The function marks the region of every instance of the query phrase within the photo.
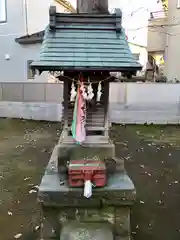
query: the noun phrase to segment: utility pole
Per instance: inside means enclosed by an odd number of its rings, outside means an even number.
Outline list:
[[[97,13],[95,14],[99,13],[101,14],[105,13],[108,13],[108,0],[77,0],[77,12],[80,13]]]

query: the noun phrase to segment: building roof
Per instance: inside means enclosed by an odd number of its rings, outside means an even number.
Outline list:
[[[76,70],[77,71],[128,71],[135,72],[141,69],[141,65],[136,61],[131,52],[126,38],[124,30],[121,26],[121,21],[122,15],[120,10],[116,10],[116,14],[98,14],[72,14],[56,13],[54,7],[50,9],[50,22],[45,31],[44,38],[40,54],[39,59],[31,64],[32,68],[48,71],[48,70],[61,71],[67,70],[72,71]]]
[[[16,38],[15,41],[16,42],[20,44],[29,44],[42,43],[43,41],[44,35],[44,31],[40,31],[29,35],[26,35]]]

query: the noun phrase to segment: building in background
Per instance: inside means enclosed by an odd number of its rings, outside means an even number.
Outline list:
[[[169,0],[168,5],[168,22],[166,28],[165,26],[166,31],[165,40],[165,74],[169,80],[176,80],[176,79],[180,81],[180,66],[179,68],[180,62],[180,1],[178,0]]]
[[[66,5],[56,3],[52,0],[0,0],[0,67],[1,71],[0,80],[1,82],[14,81],[25,81],[32,78],[33,74],[29,68],[31,61],[37,58],[41,44],[40,40],[35,42],[36,43],[22,44],[16,40],[24,36],[27,40],[29,36],[37,32],[41,32],[47,25],[49,21],[49,14],[48,14],[50,5],[56,5],[59,12],[63,12],[68,11]],[[56,0],[60,2],[65,2],[65,0]]]
[[[164,73],[164,66],[165,46],[165,38],[166,40],[165,33],[165,24],[166,26],[168,20],[167,16],[167,12],[163,10],[159,11],[153,12],[150,15],[150,17],[148,27],[147,49],[148,53],[148,61],[149,65],[147,66],[147,70],[152,70],[152,73],[153,77],[158,76],[162,76]]]
[[[50,5],[56,5],[58,11],[61,12],[74,11],[76,0],[68,0],[73,4],[74,8],[70,5],[67,5],[66,0],[0,0],[0,56],[1,82],[5,82],[34,80],[35,74],[30,68],[30,63],[38,57],[38,56],[44,32],[44,30],[48,23],[49,14],[48,13]],[[131,35],[129,32],[129,45],[132,52],[138,61],[145,67],[147,59],[147,55],[146,48],[143,44],[138,43],[138,41],[132,41]],[[35,78],[39,81],[47,81],[48,75],[47,73],[42,73],[42,75]],[[126,17],[123,21],[126,23],[127,22]],[[132,26],[132,21],[130,21],[130,25]],[[117,5],[118,8],[122,6]],[[110,3],[111,6],[111,0]]]
[[[136,59],[143,67],[142,72],[141,70],[142,74],[145,70],[147,62],[147,50],[146,46],[134,43],[133,42],[129,42],[129,46],[131,51]]]
[[[164,75],[166,76],[168,81],[176,81],[176,80],[180,81],[180,69],[179,65],[180,55],[180,49],[179,45],[180,41],[180,0],[169,0],[167,5],[167,0],[165,0],[166,4],[164,10],[160,12],[155,12],[151,13],[151,16],[149,20],[148,33],[148,43],[147,45],[148,55],[155,59],[157,65],[159,65],[162,70]]]

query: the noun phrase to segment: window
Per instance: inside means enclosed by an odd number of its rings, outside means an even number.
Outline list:
[[[6,5],[6,0],[0,0],[0,23],[2,23],[6,22],[7,18]]]
[[[135,59],[135,60],[139,61],[139,58],[140,54],[138,53],[134,53],[133,55]]]
[[[35,77],[35,71],[31,69],[31,68],[30,64],[34,61],[30,60],[28,60],[27,63],[27,78],[30,79],[34,79]]]

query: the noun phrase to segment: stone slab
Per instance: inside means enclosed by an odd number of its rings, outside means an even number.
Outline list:
[[[57,144],[58,152],[58,165],[64,167],[66,164],[68,160],[90,159],[95,159],[93,158],[99,159],[103,161],[106,159],[111,159],[115,157],[115,145],[112,143],[111,142],[103,144],[101,143],[94,143],[86,144],[83,146],[78,145],[74,143],[71,144],[65,143],[64,142],[58,145]]]
[[[68,184],[67,174],[59,171],[58,158],[62,153],[63,148],[72,149],[72,144],[64,144],[65,147],[61,148],[63,144],[59,145],[58,143],[53,150],[52,154],[39,188],[38,195],[38,199],[42,206],[44,218],[44,229],[54,229],[54,232],[57,238],[61,240],[76,240],[75,236],[78,234],[77,239],[95,239],[101,239],[106,240],[106,236],[108,240],[114,239],[112,235],[118,236],[124,240],[129,240],[130,232],[130,206],[134,203],[136,195],[135,188],[131,180],[125,171],[120,171],[116,168],[115,174],[108,174],[108,181],[106,186],[102,188],[93,188],[93,196],[89,199],[84,198],[83,193],[83,188],[70,188]],[[95,155],[94,148],[97,150],[99,146],[93,142],[93,147],[86,144],[85,152],[90,154]],[[92,224],[95,224],[96,228],[98,226],[98,236],[95,231],[88,227]],[[114,145],[112,144],[102,144],[105,148],[109,147],[114,150]],[[45,239],[50,239],[48,233],[52,231],[48,231],[47,233],[44,232]],[[112,229],[107,231],[108,227],[105,227],[106,233],[103,229],[107,223]],[[81,147],[76,149],[75,147],[78,156],[79,152],[83,152]],[[99,228],[99,224],[103,224],[103,228]],[[103,152],[103,147],[97,151]],[[86,234],[81,234],[86,229]],[[78,227],[77,224],[81,226],[83,227]],[[75,225],[71,223],[74,221]],[[68,160],[65,156],[64,159]]]
[[[75,225],[83,223],[85,229],[86,224],[90,225],[95,223],[99,228],[99,225],[107,225],[111,228],[111,232],[112,232],[114,236],[120,236],[120,239],[127,240],[131,236],[130,221],[130,206],[122,206],[118,207],[114,206],[96,207],[81,207],[83,206],[77,207],[72,206],[70,207],[60,207],[54,208],[46,206],[43,206],[44,225],[43,229],[43,233],[44,239],[52,239],[52,236],[57,237],[54,239],[59,239],[62,232],[63,227],[66,226],[72,227],[73,223],[75,223]],[[51,229],[53,229],[53,235],[51,234]]]
[[[49,162],[39,188],[38,199],[43,205],[60,207],[65,206],[92,206],[111,205],[117,205],[117,206],[125,204],[132,204],[135,199],[136,194],[134,185],[129,177],[126,172],[116,171],[115,174],[109,174],[108,179],[107,185],[102,188],[93,188],[93,196],[89,199],[85,199],[83,196],[83,188],[70,188],[68,184],[67,174],[58,172],[58,150],[60,146],[56,145],[53,151]]]
[[[82,145],[83,146],[89,146],[94,145],[98,143],[102,144],[106,144],[110,143],[109,137],[104,136],[100,135],[94,135],[88,136],[87,134],[85,141]],[[72,136],[68,136],[64,137],[63,134],[64,136],[63,132],[60,140],[59,143],[60,144],[71,144],[71,145],[76,143],[74,139],[73,140]]]
[[[114,236],[120,236],[117,239],[129,240],[131,235],[130,222],[130,206],[122,206],[118,207],[114,206],[97,207],[81,207],[83,206],[77,207],[72,206],[70,207],[60,207],[54,208],[47,206],[43,206],[43,214],[44,218],[43,229],[43,239],[50,239],[54,236],[55,239],[59,239],[64,227],[69,226],[70,228],[75,225],[78,229],[80,223],[86,230],[86,224],[90,225],[95,223],[97,228],[101,225],[109,227]],[[54,235],[50,234],[52,229],[54,230],[53,233]]]
[[[42,181],[39,188],[38,197],[39,201],[44,205],[48,206],[61,207],[68,207],[72,206],[77,207],[79,206],[90,207],[94,206],[99,207],[103,204],[105,206],[111,206],[132,205],[135,199],[136,195],[135,188],[131,180],[127,174],[118,172],[109,176],[108,181],[106,186],[102,188],[93,188],[93,196],[89,199],[83,198],[83,188],[70,188],[68,184],[67,176],[65,174],[61,174],[54,172],[48,174],[47,173],[43,176]]]
[[[87,223],[73,222],[69,222],[69,223],[64,226],[63,226],[60,237],[60,240],[113,240],[113,235],[110,226],[106,224],[96,223]]]

